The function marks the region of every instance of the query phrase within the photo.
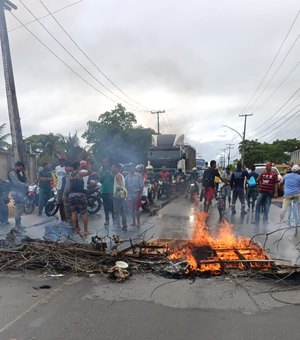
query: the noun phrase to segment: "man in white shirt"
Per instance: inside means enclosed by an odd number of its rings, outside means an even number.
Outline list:
[[[64,155],[60,155],[58,159],[58,164],[55,168],[55,174],[57,178],[57,199],[59,207],[61,218],[62,221],[66,221],[66,216],[63,201],[62,197],[63,195],[63,190],[62,186],[63,182],[63,178],[66,177],[66,173],[65,164],[66,159]]]

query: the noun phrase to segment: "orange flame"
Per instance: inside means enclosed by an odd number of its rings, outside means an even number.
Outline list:
[[[207,213],[195,211],[195,224],[191,241],[180,247],[178,246],[174,248],[172,253],[167,257],[171,260],[177,260],[185,258],[189,265],[189,270],[202,272],[207,271],[217,274],[228,269],[238,269],[257,268],[263,270],[268,270],[271,266],[270,262],[255,262],[255,260],[270,260],[267,256],[257,244],[251,243],[249,238],[243,237],[236,237],[233,232],[232,227],[227,221],[223,221],[217,235],[213,237],[210,233],[206,223]],[[195,254],[195,250],[200,249],[200,252],[204,258],[198,258]]]

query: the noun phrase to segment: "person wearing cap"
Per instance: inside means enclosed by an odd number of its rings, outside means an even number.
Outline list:
[[[256,203],[255,214],[255,224],[257,225],[259,224],[261,211],[263,208],[263,223],[268,225],[268,216],[271,203],[272,195],[276,198],[278,197],[278,176],[276,172],[272,170],[272,163],[268,162],[266,165],[266,169],[261,173],[257,179],[258,189],[258,195]]]
[[[282,223],[286,212],[291,203],[292,198],[296,198],[299,204],[300,198],[300,165],[296,164],[292,166],[291,170],[292,172],[287,174],[282,178],[281,182],[284,186],[284,195],[282,208],[280,216],[280,223]]]
[[[60,155],[58,159],[58,164],[55,168],[55,173],[57,180],[57,187],[56,185],[57,191],[57,200],[59,208],[61,219],[62,221],[66,221],[66,217],[63,200],[63,187],[62,189],[63,184],[63,180],[66,176],[66,169],[65,167],[66,159],[64,155]]]

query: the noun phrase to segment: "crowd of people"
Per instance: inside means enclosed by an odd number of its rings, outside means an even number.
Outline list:
[[[265,169],[259,174],[257,173],[254,165],[247,170],[241,163],[237,163],[236,169],[232,171],[228,166],[225,170],[217,169],[216,161],[212,160],[208,168],[204,172],[202,180],[202,195],[204,199],[204,211],[208,212],[210,206],[217,193],[220,182],[223,182],[223,195],[228,201],[232,214],[236,214],[236,203],[238,198],[241,205],[241,213],[244,214],[251,211],[255,213],[254,223],[258,226],[262,213],[263,217],[262,220],[264,224],[268,224],[268,218],[272,197],[277,198],[278,196],[279,187],[283,188],[284,193],[282,210],[280,216],[280,223],[284,221],[285,214],[290,204],[292,198],[296,198],[299,203],[300,199],[300,166],[296,164],[289,168],[285,176],[280,180],[276,171],[272,170],[272,163],[268,161],[265,165]]]
[[[284,188],[284,194],[282,211],[280,215],[280,222],[283,222],[285,214],[293,197],[300,199],[300,166],[295,164],[280,182],[277,173],[272,170],[272,164],[268,162],[265,166],[265,170],[258,174],[254,165],[248,170],[239,163],[232,172],[229,167],[225,169],[218,169],[216,161],[212,160],[201,175],[196,167],[187,175],[180,169],[171,174],[164,165],[159,172],[154,173],[150,162],[147,166],[141,165],[128,164],[126,170],[122,164],[110,164],[109,159],[103,159],[100,171],[93,171],[89,162],[85,160],[70,162],[63,155],[58,158],[58,163],[54,171],[55,177],[50,170],[50,166],[46,161],[38,171],[36,183],[39,187],[38,215],[41,216],[48,200],[52,197],[53,185],[55,184],[57,191],[57,200],[61,220],[72,223],[75,231],[81,235],[82,230],[79,225],[79,215],[83,224],[83,234],[87,236],[90,232],[88,226],[88,206],[87,191],[101,183],[101,196],[103,204],[106,228],[113,223],[117,228],[128,229],[127,217],[131,215],[131,226],[139,227],[141,223],[140,218],[140,210],[143,201],[147,210],[155,197],[159,197],[164,194],[168,198],[172,190],[187,197],[190,193],[193,201],[199,195],[201,203],[204,198],[204,211],[208,212],[213,200],[217,198],[218,191],[222,189],[222,194],[227,202],[232,214],[236,214],[236,205],[239,198],[242,214],[252,211],[255,215],[254,223],[259,224],[261,216],[264,224],[268,224],[268,216],[272,197],[278,197],[278,189],[281,184]],[[0,213],[0,221],[2,225],[8,224],[8,192],[12,193],[15,206],[15,228],[22,230],[21,217],[24,207],[24,198],[28,189],[25,165],[21,162],[17,162],[14,169],[9,172],[9,184],[1,180]]]
[[[93,171],[88,161],[83,160],[70,163],[62,154],[58,159],[58,163],[54,170],[50,172],[50,165],[46,162],[39,168],[36,181],[29,185],[38,185],[38,207],[37,212],[38,216],[42,216],[47,202],[53,195],[53,187],[56,186],[56,194],[61,220],[72,223],[74,230],[78,233],[82,232],[79,225],[79,215],[83,224],[83,234],[88,235],[90,232],[88,226],[88,209],[87,192],[100,183],[101,189],[101,197],[104,209],[105,223],[107,227],[112,223],[118,228],[127,229],[127,220],[128,214],[132,219],[131,226],[140,227],[140,210],[143,198],[147,204],[148,209],[153,200],[149,194],[150,182],[154,177],[153,168],[149,163],[148,166],[128,164],[125,171],[123,164],[110,164],[109,159],[103,159],[100,171]],[[1,188],[0,207],[0,223],[4,225],[8,224],[8,194],[11,192],[15,207],[15,226],[16,230],[22,230],[21,218],[24,208],[24,200],[28,190],[28,184],[25,165],[21,162],[16,162],[15,167],[8,173],[9,183],[3,180],[0,184]],[[168,192],[171,176],[166,167],[162,167],[157,177],[163,181],[166,192]],[[8,189],[3,189],[6,184]]]

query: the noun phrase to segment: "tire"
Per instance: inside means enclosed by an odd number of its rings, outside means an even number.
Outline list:
[[[88,205],[87,210],[88,208],[88,213],[91,215],[93,215],[100,211],[102,204],[102,202],[100,198],[99,197],[91,196],[87,196]]]
[[[24,202],[24,213],[27,214],[32,214],[34,210],[34,202],[31,200],[26,198]]]
[[[53,216],[57,213],[58,209],[59,208],[56,200],[51,199],[49,200],[48,200],[45,206],[45,214],[49,217]]]

